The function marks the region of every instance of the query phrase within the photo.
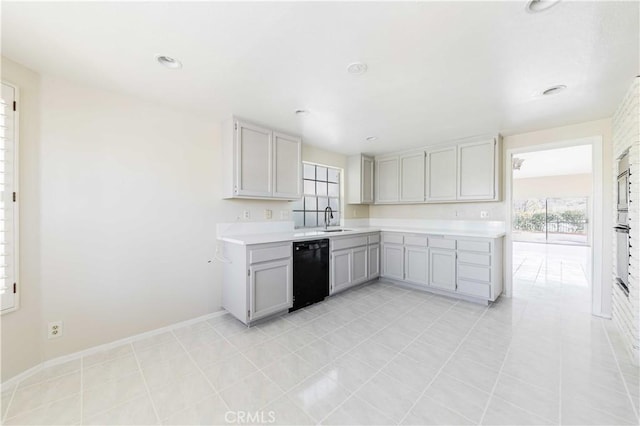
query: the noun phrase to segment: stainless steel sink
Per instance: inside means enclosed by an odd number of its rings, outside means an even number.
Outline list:
[[[348,229],[328,229],[326,230],[322,230],[322,232],[329,233],[337,232],[341,232],[352,231]]]

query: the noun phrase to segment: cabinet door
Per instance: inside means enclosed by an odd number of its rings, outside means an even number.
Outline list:
[[[448,200],[455,200],[457,191],[457,163],[456,159],[457,155],[457,147],[446,148],[446,149],[431,151],[427,151],[427,200],[431,201]]]
[[[495,141],[492,139],[487,141],[463,144],[458,146],[458,183],[457,198],[464,200],[491,200],[495,198],[496,192],[496,187]]]
[[[382,261],[382,272],[383,276],[393,279],[400,280],[404,280],[404,258],[403,260],[404,249],[402,245],[395,245],[383,244]]]
[[[363,156],[361,166],[361,184],[362,204],[370,204],[374,202],[374,161],[372,158]]]
[[[380,274],[380,244],[375,244],[368,246],[369,260],[368,258],[369,264],[368,263],[369,270],[369,280],[377,278]]]
[[[234,188],[235,195],[265,197],[271,197],[272,193],[272,134],[271,130],[238,120],[236,124],[235,152],[236,166],[236,172]]]
[[[429,251],[429,285],[433,287],[451,291],[455,291],[456,287],[456,254],[455,250],[438,249],[430,248]]]
[[[398,202],[399,182],[399,174],[398,157],[394,157],[376,160],[376,174],[375,172],[376,182],[375,188],[376,194],[375,203],[391,203]]]
[[[415,284],[424,285],[428,285],[428,250],[426,247],[406,246],[404,255],[405,267],[405,280]]]
[[[293,305],[292,290],[292,263],[291,258],[279,261],[267,262],[250,266],[250,320],[253,321],[262,317],[288,309]]]
[[[280,133],[274,131],[273,136],[273,198],[297,199],[301,197],[301,192],[302,180],[301,171],[302,164],[301,149],[302,143],[300,138],[295,137]]]
[[[361,283],[367,281],[368,277],[368,254],[367,246],[352,249],[352,284],[356,284]]]
[[[418,153],[405,155],[400,157],[400,201],[407,202],[423,202],[425,199],[425,155],[422,151]]]
[[[352,284],[352,254],[350,249],[345,250],[333,251],[331,258],[331,293],[336,292],[348,287]]]

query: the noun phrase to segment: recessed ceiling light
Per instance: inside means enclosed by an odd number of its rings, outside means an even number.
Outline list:
[[[182,63],[178,60],[168,56],[164,55],[156,55],[156,60],[162,65],[168,68],[173,69],[177,69],[182,68]]]
[[[296,115],[301,116],[307,116],[311,113],[307,110],[301,109],[297,109],[295,112]]]
[[[365,73],[367,71],[368,67],[365,63],[359,62],[355,62],[348,65],[347,68],[348,73],[356,75],[360,75]]]
[[[368,136],[367,138],[366,136],[366,141],[372,142],[378,139],[376,136]]]
[[[556,94],[560,92],[565,90],[568,87],[565,85],[555,85],[557,86],[553,86],[547,89],[542,92],[542,95],[551,95]]]
[[[562,0],[529,0],[526,5],[525,10],[530,13],[536,13],[548,10],[549,9],[559,3]]]

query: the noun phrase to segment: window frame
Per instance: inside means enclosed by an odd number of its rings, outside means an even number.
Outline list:
[[[20,108],[21,104],[20,99],[20,91],[19,86],[9,81],[2,79],[1,83],[12,88],[14,92],[14,100],[16,107],[13,116],[14,125],[13,152],[13,191],[16,195],[15,200],[12,204],[13,210],[13,217],[14,239],[12,247],[13,261],[13,284],[15,284],[14,302],[12,307],[0,311],[0,316],[19,310],[20,306],[20,264],[19,260],[20,246],[20,237],[19,232],[20,226],[19,193],[19,186],[20,164],[19,159],[20,143]]]
[[[335,226],[340,226],[342,222],[344,212],[343,195],[344,170],[339,167],[307,161],[302,161],[302,193],[301,200],[293,201],[305,203],[305,197],[315,197],[316,199],[321,198],[333,199],[337,198],[338,202],[338,209],[333,213],[338,213],[339,215],[337,222],[329,225],[330,227]],[[319,167],[334,170],[338,172],[339,179],[338,183],[338,193],[337,197],[327,195],[325,196],[317,194],[317,186],[315,194],[307,194],[304,190],[304,181],[313,179],[304,179],[304,169],[305,165],[313,166],[317,169]],[[305,222],[306,212],[312,212],[321,213],[323,212],[317,209],[313,210],[307,210],[304,204],[302,209],[292,208],[292,215],[302,212],[303,216],[303,223]],[[295,227],[295,229],[315,229],[324,227],[324,223],[316,222],[316,226],[305,226]],[[327,176],[327,181],[317,180],[317,174],[314,182],[320,182],[335,183],[333,182],[329,182]]]

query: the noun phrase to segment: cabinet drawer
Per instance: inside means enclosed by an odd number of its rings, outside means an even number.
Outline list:
[[[487,241],[476,241],[462,240],[458,240],[458,250],[471,251],[489,253],[491,252],[491,243]]]
[[[409,245],[425,247],[427,246],[427,238],[426,236],[416,235],[406,235],[404,238],[404,243],[405,245]]]
[[[491,266],[491,256],[487,254],[483,254],[467,252],[462,252],[462,251],[458,253],[458,261],[460,262],[478,265],[487,266]]]
[[[404,240],[404,238],[403,234],[395,233],[386,233],[382,234],[382,241],[385,243],[399,244],[403,244]]]
[[[462,264],[458,264],[458,277],[464,279],[468,279],[476,281],[490,282],[490,268],[470,265]]]
[[[368,244],[375,244],[380,242],[380,234],[374,234],[368,236]]]
[[[249,263],[251,264],[273,260],[286,258],[291,257],[292,251],[292,243],[288,243],[285,245],[281,245],[272,247],[258,248],[249,250]]]
[[[486,284],[472,282],[461,279],[458,279],[457,286],[457,292],[468,295],[490,299],[490,294],[491,292],[490,285]]]
[[[435,237],[429,237],[428,239],[428,243],[429,247],[434,248],[452,249],[456,249],[456,240],[452,239],[448,239]]]
[[[368,242],[367,236],[359,236],[355,237],[344,238],[334,239],[331,240],[331,251],[362,246],[367,245],[367,240]]]

